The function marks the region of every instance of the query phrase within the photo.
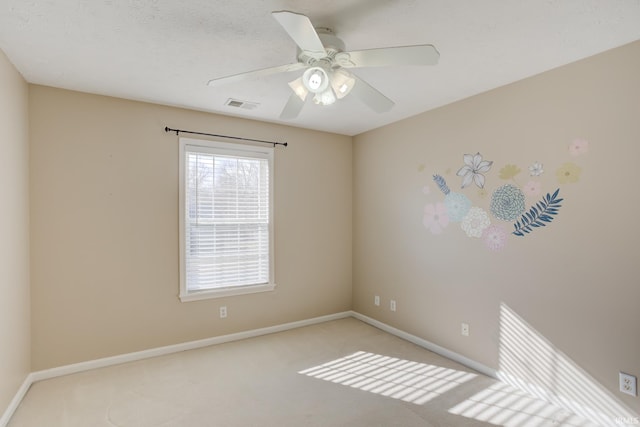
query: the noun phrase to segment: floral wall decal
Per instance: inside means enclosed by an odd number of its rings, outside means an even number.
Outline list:
[[[569,147],[569,151],[571,155],[575,157],[588,153],[589,149],[589,145],[588,141],[584,139],[579,138],[573,140]]]
[[[571,162],[567,162],[562,165],[556,172],[557,179],[560,184],[573,183],[577,183],[580,177],[581,170],[582,169],[575,164]]]
[[[427,186],[423,187],[423,195],[441,197],[436,201],[425,205],[423,215],[423,226],[433,234],[441,234],[453,224],[458,223],[466,236],[480,240],[488,250],[499,251],[506,248],[509,236],[523,237],[535,230],[549,225],[557,215],[564,199],[559,197],[560,187],[552,193],[546,193],[540,201],[543,184],[544,164],[537,160],[522,168],[514,163],[506,163],[498,170],[498,179],[512,181],[508,183],[499,184],[491,191],[486,188],[487,181],[494,162],[485,160],[478,151],[476,154],[463,154],[463,165],[455,175],[462,178],[461,192],[452,192],[442,174],[433,174],[433,180],[440,192],[431,192]],[[580,180],[582,168],[573,161],[563,163],[556,171],[555,178],[559,184],[574,184]],[[568,154],[575,158],[589,153],[589,141],[577,137],[568,144]],[[528,170],[529,178],[523,186],[515,179],[522,173],[522,169]],[[451,168],[445,168],[444,176],[452,175]],[[467,189],[473,183],[477,187],[474,192]],[[428,168],[421,164],[418,171],[422,172]],[[512,223],[513,231],[509,231],[506,223]],[[487,203],[486,207],[474,205]]]
[[[542,163],[536,161],[529,167],[530,175],[533,176],[538,176],[542,175],[544,171]]]
[[[461,222],[470,210],[471,206],[471,202],[465,194],[451,192],[445,196],[445,204],[449,217],[452,222]]]
[[[477,207],[471,207],[468,212],[463,219],[461,224],[461,228],[465,231],[466,235],[470,237],[480,238],[484,230],[490,226],[490,221],[489,217],[487,213],[484,209]]]
[[[522,171],[515,165],[509,164],[500,169],[499,176],[500,178],[505,180],[512,179]]]
[[[538,197],[541,192],[541,182],[532,180],[530,180],[524,185],[523,190],[526,196],[533,197]]]
[[[491,225],[484,230],[482,237],[487,248],[493,251],[501,250],[505,247],[508,235],[507,230],[501,225]]]
[[[439,202],[434,204],[427,204],[424,209],[423,223],[426,228],[430,230],[434,234],[440,234],[449,223],[449,220],[446,207],[443,202]]]
[[[493,215],[497,218],[506,221],[512,221],[518,218],[525,210],[525,197],[523,192],[517,187],[511,184],[506,184],[496,189],[492,196],[490,208]]]
[[[461,188],[463,189],[473,182],[480,188],[484,188],[485,178],[483,174],[489,171],[493,163],[492,161],[486,161],[482,159],[482,156],[479,152],[474,155],[466,154],[463,157],[464,165],[458,170],[457,175],[463,177]]]

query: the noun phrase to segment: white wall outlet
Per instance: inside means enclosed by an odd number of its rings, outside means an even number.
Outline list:
[[[637,380],[635,376],[621,372],[619,374],[619,383],[620,391],[633,396],[637,396]]]
[[[394,300],[390,300],[390,310],[394,312],[396,311],[396,301]]]
[[[222,318],[226,318],[227,316],[227,308],[226,306],[223,306],[219,307],[219,317]]]
[[[465,323],[462,323],[461,326],[461,335],[465,336],[469,336],[470,332],[470,329],[469,324]]]
[[[374,303],[376,306],[380,306],[380,296],[376,295],[374,297]]]

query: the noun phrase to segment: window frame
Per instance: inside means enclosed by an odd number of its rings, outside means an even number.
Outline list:
[[[209,140],[179,137],[179,252],[180,262],[179,266],[180,282],[179,297],[182,302],[196,301],[206,299],[273,291],[276,286],[275,282],[274,230],[274,148]],[[186,250],[187,246],[186,237],[186,210],[187,176],[188,168],[186,164],[187,152],[199,151],[207,153],[232,156],[266,159],[268,163],[269,175],[268,189],[269,193],[268,226],[269,243],[268,247],[269,253],[269,283],[248,285],[234,285],[212,289],[194,290],[187,289]],[[193,146],[196,150],[188,149]]]

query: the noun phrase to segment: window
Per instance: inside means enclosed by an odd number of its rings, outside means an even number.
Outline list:
[[[273,290],[273,221],[272,214],[273,186],[272,182],[273,148],[180,138],[180,300],[186,301]]]

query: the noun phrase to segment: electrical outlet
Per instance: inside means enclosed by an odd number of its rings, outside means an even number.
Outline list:
[[[225,306],[221,306],[219,309],[219,317],[222,318],[226,318],[227,316],[227,307]]]
[[[637,394],[637,380],[635,376],[621,372],[619,374],[619,387],[621,392],[634,396],[638,395]]]
[[[380,297],[377,295],[375,295],[374,298],[374,303],[376,306],[380,306]]]
[[[461,335],[465,336],[469,336],[470,332],[469,324],[465,323],[462,323],[461,326]]]
[[[390,310],[394,312],[396,311],[396,301],[394,300],[390,300]]]

